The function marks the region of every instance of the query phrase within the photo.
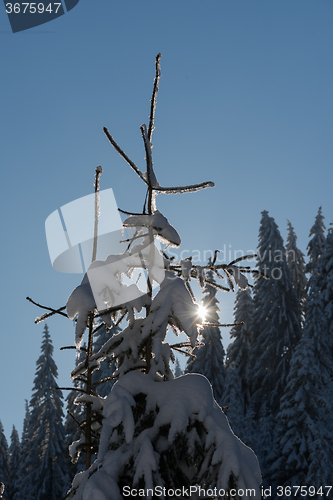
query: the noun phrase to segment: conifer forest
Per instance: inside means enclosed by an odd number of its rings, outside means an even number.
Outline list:
[[[143,172],[126,153],[126,144],[119,145],[106,127],[102,130],[110,146],[110,155],[117,153],[145,186],[146,196],[134,214],[125,206],[120,209],[123,229],[117,233],[122,252],[111,250],[99,258],[99,224],[102,166],[96,167],[94,185],[94,229],[90,244],[91,262],[82,280],[68,297],[62,297],[65,306],[57,310],[44,296],[42,307],[30,297],[31,307],[45,309],[35,322],[43,324],[40,355],[37,360],[31,398],[27,401],[22,435],[13,427],[9,444],[0,422],[0,498],[7,500],[121,500],[125,498],[185,498],[242,499],[333,498],[333,225],[325,220],[321,206],[310,222],[307,250],[299,250],[292,222],[286,221],[288,237],[285,243],[273,216],[262,207],[256,254],[243,256],[226,263],[219,263],[218,252],[224,242],[218,239],[209,259],[199,265],[190,257],[177,261],[168,249],[181,247],[181,235],[159,208],[159,194],[194,197],[199,190],[215,188],[212,180],[189,178],[186,186],[170,179],[170,186],[160,185],[158,168],[154,167],[152,149],[156,106],[161,74],[161,54],[157,54],[148,124],[140,127],[146,164]],[[72,387],[58,387],[58,369],[53,357],[53,315],[61,315],[75,322],[75,332],[71,343],[63,349],[76,349],[76,361],[71,374]],[[235,296],[233,324],[223,324],[220,319],[220,304],[227,293]],[[230,326],[230,344],[223,347],[221,331]],[[182,341],[177,337],[181,332],[187,336]],[[202,299],[196,298],[199,289]]]

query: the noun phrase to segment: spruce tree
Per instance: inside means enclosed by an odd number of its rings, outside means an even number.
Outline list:
[[[250,352],[251,348],[252,330],[252,324],[254,312],[253,300],[251,290],[249,287],[244,290],[241,289],[237,291],[234,309],[234,320],[235,324],[230,331],[230,336],[232,340],[227,349],[226,363],[227,369],[229,365],[236,367],[240,378],[243,396],[246,407],[248,407],[250,400],[250,390],[248,377]]]
[[[283,241],[277,226],[273,218],[269,216],[267,211],[263,211],[260,226],[257,265],[260,273],[266,275],[269,279],[256,278],[254,288],[254,303],[255,311],[253,321],[253,339],[251,348],[250,371],[251,395],[255,410],[258,414],[263,401],[267,401],[269,411],[276,415],[286,382],[292,355],[301,335],[300,330],[298,300],[291,281],[289,269],[287,265]]]
[[[7,486],[10,480],[10,472],[9,465],[10,459],[8,445],[6,437],[5,437],[2,423],[0,420],[0,482],[2,482],[6,488],[3,496],[5,500],[9,500]]]
[[[327,340],[327,345],[330,347],[331,356],[333,360],[333,227],[329,227],[320,261],[318,268],[318,276],[320,291],[322,298],[323,308],[325,316],[326,328],[325,337]],[[333,382],[333,367],[331,373],[331,379]]]
[[[175,367],[173,371],[174,371],[174,376],[177,377],[181,376],[183,374],[183,370],[181,368],[178,358],[176,358],[175,363]]]
[[[79,391],[83,390],[85,384],[81,381],[75,379],[74,383],[74,387],[68,394],[66,398],[66,416],[64,425],[66,436],[66,456],[70,457],[69,453],[70,447],[75,443],[76,449],[76,453],[71,452],[72,460],[68,462],[68,471],[69,475],[68,490],[75,475],[79,472],[85,470],[85,460],[83,451],[84,449],[83,441],[84,435],[84,430],[83,426],[85,418],[84,406],[76,401],[77,397],[83,393]],[[78,353],[76,360],[76,365],[77,365],[85,361],[86,355],[86,345],[85,343]]]
[[[245,409],[244,398],[241,385],[241,381],[237,367],[232,363],[226,366],[223,396],[221,399],[224,409],[226,406],[226,413],[232,429],[234,433],[246,442],[247,437],[246,430],[244,427]]]
[[[19,438],[18,433],[14,425],[13,427],[11,437],[11,443],[9,449],[9,453],[10,457],[9,462],[10,475],[9,473],[8,495],[10,499],[13,499],[18,490],[18,480],[21,461],[22,456],[21,445]]]
[[[276,422],[277,426],[275,431],[273,451],[269,457],[271,465],[268,475],[270,484],[284,486],[310,485],[315,487],[316,491],[325,485],[329,485],[332,477],[332,436],[329,431],[328,418],[330,409],[324,394],[324,389],[321,371],[317,358],[313,356],[315,349],[315,339],[306,333],[297,346],[292,359],[291,366]],[[314,498],[322,498],[323,495],[315,495]]]
[[[215,326],[205,326],[200,333],[203,340],[203,345],[198,348],[194,351],[195,358],[190,359],[186,367],[186,373],[199,373],[203,375],[208,379],[212,386],[215,399],[221,405],[222,399],[224,382],[225,378],[224,364],[225,352],[223,346],[219,327]],[[201,302],[205,315],[205,319],[210,323],[219,323],[219,312],[218,301],[216,296],[217,290],[214,286],[206,283],[203,293],[204,295]],[[211,283],[215,283],[213,273],[210,269],[207,274],[208,279]]]
[[[106,359],[100,363],[98,369],[93,372],[92,378],[92,382],[94,386],[96,391],[100,396],[105,397],[109,394],[112,387],[115,381],[112,377],[114,372],[116,371],[116,364],[113,362]],[[120,332],[120,328],[116,327],[109,329],[102,323],[100,329],[96,332],[93,350],[96,354],[99,350],[105,343],[108,340],[114,335]]]
[[[47,325],[45,324],[41,349],[41,354],[36,364],[37,368],[34,382],[33,393],[30,403],[30,414],[26,439],[29,444],[29,451],[25,458],[22,469],[24,473],[20,478],[19,493],[15,495],[15,500],[58,500],[64,495],[64,488],[67,482],[67,466],[65,456],[65,433],[62,421],[63,415],[62,393],[58,388],[56,381],[58,375],[56,365],[53,359],[53,347]]]
[[[286,251],[287,262],[290,272],[291,280],[299,302],[299,320],[302,325],[304,321],[306,295],[307,297],[307,280],[305,274],[305,264],[304,255],[297,246],[297,237],[293,227],[288,220],[288,233]]]
[[[315,221],[310,231],[309,236],[311,239],[308,244],[307,248],[307,252],[309,260],[306,266],[306,272],[312,275],[318,264],[318,262],[323,250],[325,239],[325,232],[324,217],[322,214],[322,207],[319,207],[317,217],[316,215]]]

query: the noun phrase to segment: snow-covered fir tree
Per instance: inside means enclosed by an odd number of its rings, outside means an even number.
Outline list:
[[[174,370],[174,376],[177,377],[181,376],[183,374],[183,370],[181,368],[180,363],[177,357],[175,361],[175,366],[173,372]]]
[[[156,60],[156,70],[149,125],[140,126],[146,153],[146,172],[142,172],[125,154],[105,128],[104,131],[111,143],[147,186],[147,195],[142,212],[128,215],[122,226],[135,230],[124,253],[116,255],[109,255],[105,261],[97,261],[94,257],[86,275],[67,301],[68,317],[77,319],[75,338],[77,349],[81,344],[88,326],[88,357],[73,370],[72,377],[90,377],[89,373],[108,357],[116,362],[116,380],[107,398],[102,398],[88,389],[80,399],[87,404],[87,419],[93,411],[103,410],[103,422],[97,458],[85,472],[76,476],[69,497],[78,500],[122,500],[129,488],[139,488],[148,497],[147,489],[161,488],[163,499],[174,495],[162,489],[184,488],[187,492],[190,485],[199,485],[203,488],[214,487],[227,493],[230,488],[250,488],[254,490],[253,498],[260,498],[260,472],[256,456],[231,432],[226,416],[213,398],[211,385],[203,375],[191,373],[175,378],[170,367],[170,360],[174,359],[172,346],[164,340],[169,326],[177,333],[184,330],[193,349],[197,345],[198,329],[203,325],[198,306],[194,301],[188,281],[195,279],[214,288],[222,287],[206,278],[205,271],[209,270],[217,276],[223,274],[232,287],[234,282],[246,288],[247,280],[244,274],[248,269],[231,263],[227,265],[194,266],[189,259],[173,263],[166,253],[166,246],[180,246],[180,236],[164,215],[157,210],[155,200],[157,193],[186,193],[213,186],[212,182],[170,188],[162,187],[156,179],[151,154],[156,98],[160,74],[160,53]],[[91,340],[94,332],[96,313],[109,327],[126,313],[128,326],[107,340],[98,352],[93,352]],[[147,273],[147,290],[140,290],[137,282],[126,286],[121,275],[130,275],[135,268]],[[216,313],[217,308],[213,291],[206,287],[206,298]],[[165,245],[162,253],[154,243],[157,238]],[[192,499],[199,496],[192,491]],[[157,288],[153,293],[153,283]],[[139,314],[144,308],[145,314]]]
[[[232,366],[236,367],[240,378],[243,396],[246,407],[248,407],[250,400],[250,392],[248,375],[250,354],[252,334],[252,324],[254,312],[253,300],[250,287],[243,290],[241,289],[237,291],[234,309],[234,318],[235,324],[230,331],[230,336],[232,340],[227,349],[226,362],[226,366]]]
[[[288,233],[286,249],[286,255],[292,283],[299,301],[299,320],[302,325],[304,321],[305,305],[307,294],[307,279],[305,273],[306,266],[305,265],[304,254],[297,246],[297,237],[293,227],[288,220]]]
[[[109,394],[112,387],[115,381],[112,377],[114,372],[116,371],[116,366],[115,362],[111,360],[106,359],[100,363],[98,369],[93,372],[92,378],[92,382],[94,386],[96,391],[100,396],[105,397]],[[105,325],[101,323],[101,328],[97,331],[95,335],[94,348],[93,347],[94,352],[98,352],[99,350],[105,343],[108,340],[114,335],[120,332],[120,327],[115,327],[108,330]]]
[[[66,456],[69,455],[69,447],[74,442],[81,442],[84,435],[83,425],[85,417],[84,407],[80,404],[76,404],[76,398],[80,395],[84,385],[83,381],[75,380],[74,383],[74,387],[68,394],[66,398],[66,414],[64,427],[66,435]],[[68,473],[69,477],[68,484],[68,490],[70,487],[74,476],[79,472],[85,470],[85,458],[79,449],[74,462],[70,460],[68,462]],[[84,361],[86,357],[86,346],[85,343],[78,352],[76,359],[76,365]]]
[[[330,348],[331,355],[333,361],[333,223],[331,223],[327,235],[324,246],[324,249],[319,262],[318,271],[319,278],[318,278],[324,311],[326,324],[326,331],[325,336],[327,340],[327,344]],[[333,368],[332,366],[331,379],[333,382]]]
[[[10,457],[9,462],[9,482],[7,487],[7,491],[9,499],[13,499],[18,490],[17,481],[19,473],[22,455],[21,450],[21,445],[18,433],[14,425],[13,427],[11,437],[11,443],[9,449],[9,453]]]
[[[314,271],[318,264],[318,261],[323,250],[325,239],[325,230],[324,217],[322,214],[322,207],[319,207],[317,216],[315,217],[315,221],[310,231],[309,236],[310,240],[307,247],[307,253],[309,260],[306,266],[306,272],[312,275]]]
[[[223,408],[226,407],[226,413],[232,429],[234,433],[238,436],[245,442],[247,438],[246,431],[244,427],[245,409],[244,398],[241,385],[241,380],[237,368],[233,362],[226,366],[223,396],[221,400],[223,403]]]
[[[5,437],[2,423],[0,420],[0,480],[5,486],[6,490],[3,496],[5,500],[9,500],[7,488],[10,478],[10,472],[9,465],[10,459],[8,445],[6,437]]]
[[[199,373],[205,376],[212,385],[214,397],[219,404],[224,404],[224,400],[222,399],[225,376],[224,364],[225,352],[223,346],[219,327],[215,326],[205,326],[200,333],[204,344],[194,351],[195,358],[190,359],[187,364],[185,373]],[[219,313],[218,300],[216,296],[217,292],[216,288],[210,284],[206,283],[203,291],[202,306],[205,313],[205,320],[210,323],[219,323]],[[211,283],[215,283],[214,274],[210,269],[207,273],[207,278]]]
[[[253,336],[251,348],[249,367],[249,374],[251,386],[251,396],[255,411],[258,413],[263,402],[267,402],[269,410],[276,414],[279,407],[279,402],[285,386],[292,355],[301,335],[299,317],[298,300],[291,281],[289,269],[286,261],[285,250],[282,238],[274,219],[268,215],[268,211],[263,211],[260,225],[257,263],[258,271],[270,279],[255,278],[254,293],[254,303],[255,311],[253,319]]]
[[[333,472],[332,437],[329,431],[329,415],[330,409],[324,394],[323,378],[317,358],[313,356],[315,348],[315,339],[305,332],[292,357],[291,366],[276,422],[273,450],[269,458],[271,465],[268,475],[270,484],[283,486],[310,485],[318,491],[320,487],[330,484]],[[315,498],[322,498],[323,495],[314,495],[310,494]]]
[[[56,365],[53,359],[53,347],[47,325],[45,324],[41,349],[41,354],[36,363],[36,375],[34,381],[33,393],[30,403],[30,414],[26,438],[29,445],[29,451],[25,458],[18,487],[19,491],[15,496],[15,500],[58,500],[64,495],[64,488],[67,482],[67,465],[65,457],[65,433],[62,421],[63,417],[63,409],[62,394],[56,382],[58,374]]]

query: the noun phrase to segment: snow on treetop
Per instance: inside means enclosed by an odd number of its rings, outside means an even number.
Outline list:
[[[178,233],[172,225],[168,221],[166,217],[160,212],[157,210],[151,215],[133,215],[124,220],[123,225],[125,227],[149,227],[153,228],[156,232],[159,239],[163,242],[169,243],[170,246],[179,247],[181,243],[181,239]]]
[[[182,442],[182,436],[186,436],[183,452],[187,456],[193,454],[198,445],[203,447],[206,456],[200,466],[199,477],[203,478],[215,473],[217,467],[217,488],[228,490],[230,477],[236,478],[238,488],[254,489],[254,498],[260,498],[260,488],[261,476],[258,462],[252,450],[245,445],[233,434],[226,417],[214,399],[210,383],[204,376],[197,374],[187,374],[166,382],[157,382],[147,375],[137,371],[128,373],[116,382],[105,401],[103,410],[104,422],[97,459],[90,470],[76,477],[75,484],[76,492],[75,497],[84,500],[107,500],[122,498],[117,483],[119,477],[130,463],[134,464],[134,485],[143,480],[146,488],[152,488],[157,485],[165,486],[159,473],[162,457],[166,450]],[[139,395],[145,399],[145,415],[153,415],[149,424],[140,428],[135,413]],[[178,458],[178,467],[185,472],[184,458],[181,454]],[[198,434],[198,425],[202,425],[205,431]],[[168,429],[167,434],[163,433],[160,429]],[[104,488],[107,479],[109,488]],[[91,475],[92,470],[97,471]],[[188,432],[190,426],[192,431]]]

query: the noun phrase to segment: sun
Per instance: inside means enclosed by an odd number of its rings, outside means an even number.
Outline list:
[[[201,304],[199,304],[198,307],[198,315],[202,322],[205,322],[207,312],[207,308]]]

